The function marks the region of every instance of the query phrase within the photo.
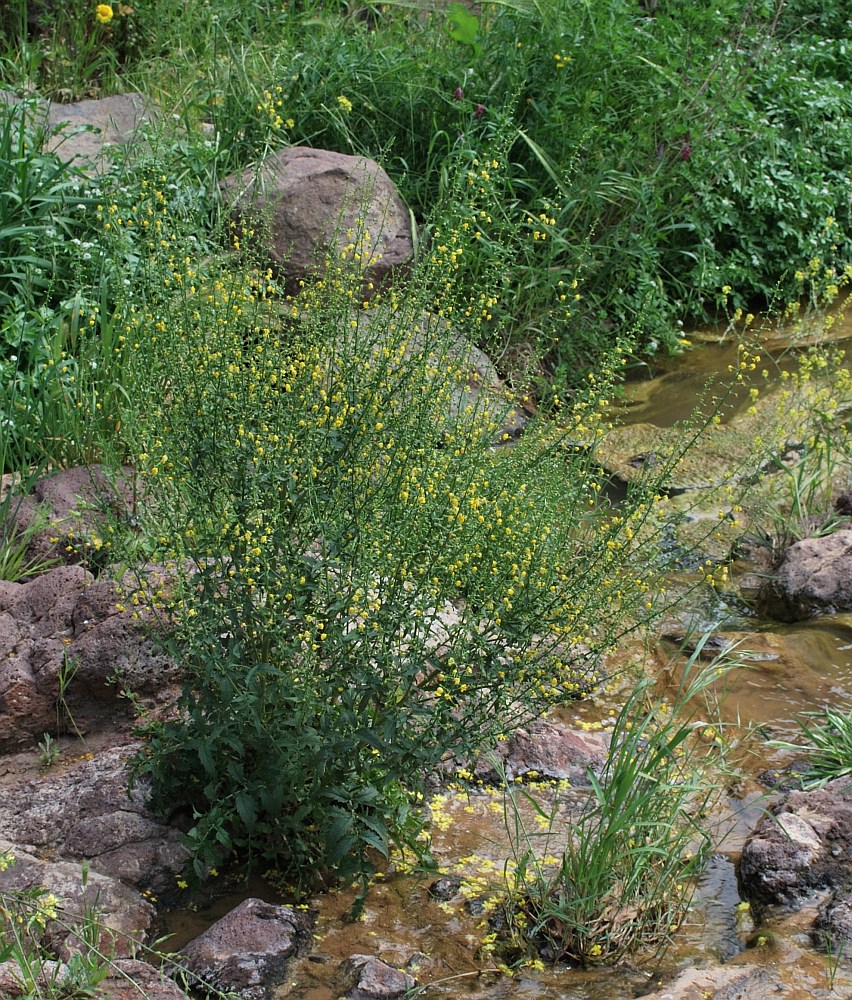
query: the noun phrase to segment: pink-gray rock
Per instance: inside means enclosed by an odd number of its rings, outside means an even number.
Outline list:
[[[604,734],[572,729],[561,723],[544,720],[537,720],[524,729],[517,729],[506,742],[500,744],[497,749],[509,780],[526,776],[555,780],[565,780],[575,786],[588,786],[588,771],[599,773],[605,763],[609,746],[608,738]],[[488,768],[487,762],[481,762],[477,768],[478,772]]]
[[[285,979],[288,962],[310,938],[311,921],[307,914],[286,906],[274,905],[255,898],[245,900],[182,949],[185,966],[202,981],[224,991],[235,991],[248,1000],[263,1000]]]
[[[272,266],[291,283],[317,274],[324,253],[351,260],[360,254],[356,264],[365,282],[379,283],[393,270],[409,263],[413,255],[410,215],[389,177],[375,162],[367,158],[296,146],[272,154],[258,167],[251,167],[224,180],[220,186],[223,197],[230,207],[236,224],[254,230],[256,242],[265,231],[263,250]]]
[[[0,996],[5,1000],[14,1000],[25,995],[30,1000],[35,996],[54,996],[57,990],[70,976],[70,970],[66,964],[52,960],[45,961],[35,978],[35,987],[39,992],[33,992],[32,987],[25,982],[24,971],[16,961],[0,962]]]
[[[780,621],[791,622],[803,620],[817,615],[852,610],[852,529],[846,528],[825,536],[798,541],[787,550],[775,575],[764,584],[759,599],[761,611],[768,616]]]
[[[416,981],[411,975],[393,967],[372,956],[355,954],[351,956],[340,965],[339,970],[345,996],[353,1000],[395,1000],[416,986]]]
[[[111,963],[109,975],[98,984],[98,995],[105,1000],[170,1000],[187,1000],[187,994],[160,970],[145,962],[134,959],[118,959]]]
[[[707,968],[689,968],[682,971],[669,983],[643,996],[643,1000],[780,1000],[792,994],[790,988],[782,983],[774,971],[766,968],[746,965],[724,965]]]
[[[838,779],[817,790],[792,792],[773,808],[772,814],[763,818],[744,844],[739,870],[739,877],[743,895],[753,903],[778,905],[796,910],[814,891],[832,889],[844,892],[852,889],[852,790],[847,779]]]
[[[46,945],[65,960],[76,941],[74,930],[86,913],[96,914],[102,929],[103,950],[118,956],[131,955],[153,924],[155,913],[154,907],[135,890],[106,875],[90,870],[84,875],[81,864],[69,861],[46,862],[6,841],[0,840],[0,850],[13,852],[15,863],[0,874],[0,892],[9,893],[42,887],[60,898],[60,919],[49,921],[45,930]]]
[[[27,582],[0,584],[0,749],[32,744],[46,732],[56,733],[67,728],[89,729],[113,722],[116,715],[126,713],[127,707],[117,708],[116,699],[124,687],[140,694],[155,694],[180,679],[179,665],[158,651],[131,610],[122,606],[122,593],[107,579],[96,580],[81,566],[59,566]],[[63,705],[59,704],[60,676],[68,681]]]
[[[132,518],[135,506],[140,500],[132,473],[126,469],[108,478],[100,465],[59,470],[36,481],[24,496],[13,498],[11,509],[13,534],[31,533],[27,548],[28,560],[45,563],[76,563],[101,556],[109,522],[115,520],[126,522]]]
[[[473,414],[478,423],[491,425],[496,445],[517,437],[522,433],[528,422],[526,414],[515,404],[492,359],[443,317],[424,312],[406,331],[406,345],[402,356],[407,359],[414,357],[425,358],[429,366],[440,373],[441,384],[449,389],[444,426],[435,428],[437,434],[443,431],[452,432],[455,424]],[[364,337],[363,346],[382,358],[389,348],[395,353],[399,345],[387,343],[387,317],[371,310],[361,310],[355,315],[360,334]]]
[[[166,897],[175,892],[176,880],[186,867],[189,856],[177,830],[160,822],[146,807],[146,787],[137,785],[131,794],[127,790],[127,760],[142,745],[137,743],[108,750],[91,759],[76,760],[36,781],[27,781],[3,792],[3,803],[0,812],[0,836],[31,850],[88,862],[90,870]]]
[[[48,149],[67,161],[73,160],[77,165],[103,170],[107,167],[109,145],[125,145],[136,140],[140,125],[156,116],[152,100],[139,93],[127,93],[66,104],[49,101],[46,111],[47,122],[55,131],[48,144]]]

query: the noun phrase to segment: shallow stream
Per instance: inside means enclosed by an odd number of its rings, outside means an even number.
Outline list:
[[[353,898],[348,893],[330,893],[310,900],[319,917],[313,951],[292,966],[290,979],[278,995],[305,1000],[332,1000],[339,995],[334,976],[340,962],[353,954],[370,954],[415,975],[427,1000],[459,997],[474,1000],[625,1000],[649,991],[679,968],[731,960],[779,968],[790,999],[852,997],[852,961],[832,961],[811,946],[808,931],[813,909],[756,929],[739,907],[735,865],[742,843],[773,797],[757,780],[746,780],[726,797],[717,822],[729,831],[699,884],[692,910],[658,967],[587,970],[562,967],[522,970],[512,977],[493,972],[493,961],[480,953],[481,921],[467,905],[441,903],[428,891],[437,876],[389,875],[379,879],[369,898],[363,920],[353,923],[345,919]],[[790,758],[768,748],[766,738],[796,735],[796,716],[827,706],[852,705],[852,615],[826,617],[791,626],[765,622],[734,606],[729,621],[719,628],[720,639],[738,641],[748,654],[748,665],[727,676],[722,711],[727,722],[739,726],[743,772],[755,777]],[[627,385],[621,408],[623,420],[667,426],[687,416],[714,372],[726,370],[736,357],[733,344],[714,344],[712,331],[703,331],[704,346],[639,372]],[[448,794],[437,805],[432,850],[443,871],[474,871],[499,874],[510,851],[501,799],[485,792]],[[170,914],[166,930],[174,935],[168,947],[177,949],[249,894],[275,902],[286,901],[267,883],[257,882],[220,898],[213,906]],[[597,702],[565,707],[559,714],[565,721],[593,725],[611,712],[612,704]],[[654,655],[662,662],[676,653],[674,644],[662,638]],[[779,359],[779,367],[795,366],[794,353]],[[627,660],[637,654],[636,647],[622,651]],[[852,320],[847,321],[845,337],[852,336]]]

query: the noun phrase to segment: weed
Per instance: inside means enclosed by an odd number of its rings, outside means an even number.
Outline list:
[[[852,775],[852,715],[846,710],[827,708],[799,720],[802,742],[795,743],[790,741],[773,740],[768,744],[774,748],[800,753],[806,757],[808,768],[804,781],[811,787],[818,787],[836,778],[846,778]]]
[[[68,690],[79,670],[79,664],[75,657],[69,657],[66,651],[63,655],[62,663],[57,673],[58,690],[57,709],[57,730],[61,731],[70,727],[79,738],[84,739],[75,722],[67,701]]]
[[[38,743],[40,766],[43,769],[47,769],[53,765],[59,758],[61,751],[57,743],[49,733],[44,733],[42,741]]]
[[[49,569],[57,562],[52,558],[43,558],[29,554],[29,546],[33,539],[43,528],[46,522],[42,519],[34,518],[25,528],[19,529],[17,522],[17,515],[26,491],[20,482],[9,489],[0,502],[0,581],[20,582]],[[27,482],[35,481],[38,475],[27,476]],[[0,464],[2,464],[3,451],[0,447]]]
[[[577,821],[564,830],[554,811],[545,810],[526,789],[507,786],[507,824],[516,853],[508,877],[507,915],[513,940],[524,952],[529,944],[550,961],[569,959],[584,963],[613,962],[627,954],[655,952],[665,945],[682,920],[714,841],[702,822],[721,791],[719,774],[725,770],[725,750],[718,722],[707,716],[706,692],[738,662],[728,651],[704,666],[700,661],[706,635],[686,662],[678,687],[670,701],[651,700],[652,680],[637,685],[614,722],[608,759],[599,778],[590,772],[592,795]],[[529,803],[545,821],[545,833],[529,832],[522,817],[519,800]],[[710,731],[713,738],[702,742],[701,735]]]
[[[386,853],[390,840],[407,836],[408,798],[448,752],[469,756],[513,723],[587,688],[601,650],[655,614],[651,596],[662,565],[641,553],[655,548],[654,483],[639,484],[623,511],[610,510],[590,446],[606,425],[606,404],[618,357],[562,413],[563,428],[532,424],[510,450],[494,448],[512,401],[502,394],[471,393],[469,353],[460,331],[479,341],[497,294],[484,282],[473,294],[455,279],[480,220],[475,202],[501,167],[494,154],[467,185],[472,163],[461,161],[461,187],[473,191],[434,225],[431,245],[404,296],[393,287],[363,301],[359,260],[370,253],[370,234],[355,231],[339,256],[327,255],[316,280],[288,300],[265,269],[227,269],[213,257],[202,260],[153,241],[137,272],[154,288],[141,310],[131,290],[124,314],[129,411],[124,423],[147,498],[139,520],[150,560],[173,568],[145,579],[127,600],[160,615],[169,648],[190,674],[173,720],[154,726],[136,770],[153,777],[159,806],[185,800],[198,820],[189,837],[199,869],[237,848],[250,861],[256,852],[304,876],[320,871],[367,876],[372,852]],[[564,444],[589,440],[588,451]],[[170,217],[158,209],[164,235]]]

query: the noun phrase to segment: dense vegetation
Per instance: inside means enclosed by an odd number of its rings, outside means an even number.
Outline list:
[[[0,82],[12,90],[68,100],[132,89],[150,93],[187,128],[170,179],[198,204],[199,223],[215,179],[288,142],[369,154],[386,166],[421,226],[451,198],[458,159],[484,152],[498,133],[506,144],[506,170],[494,219],[465,268],[472,288],[501,242],[513,244],[494,325],[508,325],[516,339],[535,342],[551,370],[563,375],[593,360],[617,338],[631,337],[640,351],[677,347],[679,321],[711,317],[724,304],[747,310],[798,298],[810,260],[830,270],[849,261],[852,217],[847,165],[852,146],[850,21],[844,11],[827,11],[807,0],[756,4],[733,0],[700,9],[679,0],[659,4],[617,0],[577,3],[497,3],[469,9],[460,4],[235,3],[174,5],[154,0],[115,6],[106,22],[97,20],[93,5],[5,4]],[[67,272],[79,255],[57,250],[52,232],[86,241],[86,218],[67,214],[68,184],[45,162],[38,182],[3,177],[11,221],[29,225],[26,238],[4,222],[3,255],[25,268],[34,308],[54,307],[80,286]],[[581,299],[567,310],[562,299],[565,278],[577,282]],[[18,339],[6,320],[3,333],[9,355]],[[35,260],[49,260],[51,278],[39,277]],[[205,142],[197,126],[211,123]]]
[[[663,459],[617,508],[608,497],[593,452],[609,421],[608,403],[631,356],[682,348],[682,323],[726,313],[735,325],[750,311],[838,290],[851,276],[852,22],[805,0],[771,3],[538,2],[369,4],[244,2],[29,5],[20,0],[0,12],[0,83],[26,100],[0,111],[0,460],[5,471],[94,462],[132,466],[146,501],[92,540],[101,567],[115,560],[138,575],[123,601],[148,620],[161,615],[169,651],[183,661],[188,679],[174,716],[154,724],[136,770],[153,778],[159,805],[188,804],[196,822],[188,837],[199,874],[234,852],[299,877],[369,875],[393,842],[415,846],[423,821],[416,795],[451,752],[463,764],[510,725],[593,685],[601,655],[665,606],[667,512],[659,503],[669,466]],[[419,228],[413,281],[389,287],[353,314],[361,282],[351,251],[322,261],[322,277],[291,297],[261,260],[230,252],[240,240],[221,216],[216,181],[290,143],[372,155],[396,180]],[[560,888],[593,868],[601,880],[558,947],[577,960],[607,959],[666,935],[685,910],[697,862],[681,856],[694,831],[689,798],[707,784],[682,753],[692,730],[648,708],[643,688],[617,732],[648,732],[651,760],[666,758],[666,796],[633,781],[639,747],[615,755],[576,854],[566,853]],[[46,130],[32,94],[66,101],[135,89],[152,94],[165,114],[97,178],[44,149]],[[446,315],[469,340],[498,349],[503,376],[535,398],[537,415],[512,450],[492,447],[510,404],[466,399],[466,371]],[[660,895],[653,926],[608,927],[600,918],[615,870],[640,870]],[[567,926],[548,882],[529,875],[515,916],[533,914],[546,937]],[[621,809],[649,810],[647,841],[612,820]],[[760,367],[760,355],[742,353],[736,379]]]

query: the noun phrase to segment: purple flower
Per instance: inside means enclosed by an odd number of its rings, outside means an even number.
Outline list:
[[[680,154],[680,160],[685,161],[689,159],[692,153],[692,147],[687,142],[682,148]]]
[[[460,86],[455,89],[454,96],[456,100],[461,100],[463,97],[463,90]]]
[[[481,118],[485,112],[485,107],[481,104],[477,104],[476,108],[474,113],[476,118]]]

